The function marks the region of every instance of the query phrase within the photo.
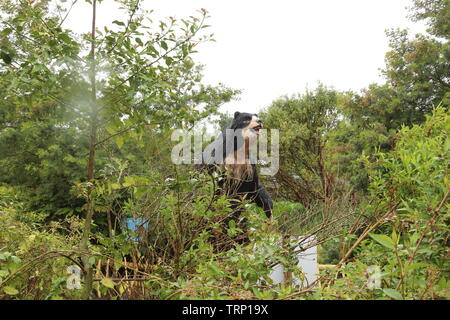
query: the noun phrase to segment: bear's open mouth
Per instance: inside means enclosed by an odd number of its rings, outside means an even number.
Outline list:
[[[252,130],[256,132],[255,133],[259,135],[260,133],[261,128],[262,130],[262,125],[258,125],[252,128]]]

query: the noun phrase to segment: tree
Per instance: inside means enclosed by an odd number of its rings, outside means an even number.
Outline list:
[[[370,170],[369,200],[363,211],[369,217],[356,241],[350,240],[351,246],[338,265],[343,267],[335,271],[346,276],[336,281],[334,275],[328,285],[324,284],[324,292],[335,297],[350,297],[354,299],[375,299],[385,297],[396,299],[448,299],[448,232],[450,183],[448,177],[449,140],[450,120],[448,111],[438,106],[426,119],[424,123],[410,127],[403,127],[398,133],[396,146],[392,151],[380,153],[375,163],[368,163]],[[367,287],[367,276],[374,265],[378,266],[382,282],[376,287]],[[354,262],[343,265],[350,257]]]
[[[396,116],[396,121],[399,125],[402,124],[408,125],[423,122],[426,114],[430,114],[433,107],[441,103],[448,108],[449,103],[450,77],[450,52],[448,40],[442,42],[429,36],[417,34],[414,39],[409,40],[407,31],[401,30],[387,32],[392,50],[386,54],[386,68],[382,71],[387,80],[387,83],[394,93],[391,105],[395,104],[395,108],[390,108]]]
[[[415,0],[413,5],[410,9],[410,18],[414,21],[426,21],[429,34],[418,34],[413,37],[410,36],[407,30],[390,30],[386,32],[389,38],[391,50],[386,53],[386,66],[382,72],[386,79],[388,88],[393,92],[391,102],[388,108],[399,129],[401,124],[410,125],[423,122],[426,114],[430,114],[432,109],[441,103],[447,109],[449,104],[450,76],[449,17],[450,3],[446,0]]]
[[[427,20],[428,27],[427,32],[435,36],[448,39],[450,36],[450,2],[447,0],[414,0],[414,6],[410,8],[411,13],[411,17],[413,21]]]
[[[329,132],[335,128],[338,118],[338,113],[336,108],[338,95],[335,90],[328,89],[320,84],[315,91],[308,91],[304,94],[291,97],[286,97],[276,100],[261,116],[266,127],[280,130],[280,168],[276,176],[278,183],[287,190],[290,190],[289,195],[306,206],[315,199],[327,199],[333,192],[333,175],[328,169],[326,162],[326,155],[325,151]]]
[[[361,155],[367,155],[373,160],[377,150],[387,152],[395,146],[396,132],[404,125],[409,126],[422,123],[436,106],[441,105],[448,110],[450,99],[450,56],[448,26],[449,1],[439,1],[417,0],[411,9],[411,18],[415,21],[426,20],[429,34],[418,34],[412,37],[407,30],[391,30],[387,32],[391,49],[387,52],[385,57],[386,65],[382,72],[386,80],[385,84],[372,84],[358,93],[350,92],[345,94],[339,106],[344,118],[339,124],[338,129],[332,135],[333,144],[338,152],[333,153],[334,163],[338,164],[342,173],[347,175],[353,186],[360,190],[366,191],[369,183],[367,170],[362,163],[358,161]]]
[[[83,238],[80,244],[85,271],[85,299],[89,296],[92,284],[92,268],[89,262],[89,240],[92,221],[96,209],[95,196],[93,190],[97,172],[107,159],[101,149],[112,140],[120,150],[129,139],[139,141],[146,129],[158,130],[187,124],[213,114],[222,103],[232,98],[234,92],[222,86],[216,87],[201,85],[200,69],[195,66],[190,57],[199,43],[210,40],[212,35],[202,35],[208,13],[202,9],[199,17],[178,21],[172,18],[162,21],[156,26],[146,16],[147,12],[140,12],[140,1],[117,1],[127,13],[126,21],[113,21],[114,29],[101,31],[96,28],[97,0],[88,1],[92,6],[91,33],[84,35],[78,35],[63,28],[64,19],[71,9],[57,6],[58,10],[67,10],[60,15],[50,9],[52,1],[29,2],[10,0],[2,3],[3,19],[1,58],[3,62],[0,72],[0,82],[5,91],[9,111],[3,117],[4,122],[0,127],[8,130],[6,137],[14,132],[25,137],[29,133],[22,128],[40,120],[54,129],[54,134],[61,131],[75,134],[71,143],[78,152],[76,162],[83,161],[86,167],[83,182],[86,218]],[[37,117],[33,116],[28,124],[21,120],[23,105],[32,110],[41,109],[54,111]],[[12,126],[19,124],[21,130]]]

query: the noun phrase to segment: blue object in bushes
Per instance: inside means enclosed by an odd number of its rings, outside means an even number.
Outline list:
[[[145,233],[145,232],[148,228],[148,221],[145,220],[147,219],[141,218],[122,218],[122,228],[127,231],[125,231],[127,234],[129,239],[133,241],[138,242],[143,239],[141,238]]]

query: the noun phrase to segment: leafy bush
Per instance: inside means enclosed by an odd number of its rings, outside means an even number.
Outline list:
[[[72,257],[79,239],[79,232],[80,222],[74,217],[66,219],[64,223],[53,222],[45,226],[41,223],[46,216],[33,212],[26,212],[22,210],[23,204],[17,201],[17,195],[12,188],[2,186],[0,190],[0,241],[0,299],[10,299],[14,298],[25,299],[65,299],[76,298],[79,291],[66,289],[67,267],[77,263]]]
[[[391,153],[379,154],[379,160],[371,169],[370,197],[372,204],[365,209],[372,214],[373,226],[378,228],[366,229],[368,237],[361,241],[361,245],[356,251],[354,262],[346,265],[338,271],[343,278],[330,280],[321,293],[321,297],[331,297],[357,299],[377,298],[410,299],[448,299],[450,295],[449,287],[448,230],[450,213],[448,199],[450,188],[449,176],[450,142],[448,134],[450,130],[450,115],[444,108],[438,107],[423,125],[416,125],[411,128],[405,127],[399,132],[396,147]],[[380,268],[381,284],[380,288],[368,288],[367,277],[373,264]]]

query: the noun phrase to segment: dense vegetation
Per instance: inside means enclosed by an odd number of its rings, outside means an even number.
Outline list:
[[[386,53],[385,82],[354,92],[341,92],[320,83],[316,89],[293,96],[279,98],[259,114],[267,128],[280,129],[280,169],[274,177],[262,177],[275,201],[274,216],[270,222],[256,205],[244,204],[243,218],[248,220],[250,244],[235,244],[232,238],[241,231],[233,220],[225,230],[220,222],[231,213],[226,197],[214,197],[214,179],[187,166],[171,163],[171,132],[177,128],[191,129],[197,123],[215,122],[218,129],[226,124],[230,115],[219,113],[219,107],[240,93],[223,85],[203,86],[201,68],[191,59],[201,42],[213,40],[207,31],[207,12],[203,9],[187,20],[152,21],[150,13],[141,11],[139,0],[117,0],[127,18],[98,31],[94,17],[90,34],[77,34],[63,27],[74,1],[42,1],[8,0],[0,2],[0,299],[199,299],[449,299],[448,226],[449,222],[450,98],[450,3],[445,0],[415,0],[410,12],[413,20],[427,22],[427,34],[411,35],[405,30],[389,30],[390,51]],[[336,265],[321,271],[318,282],[299,286],[293,281],[274,286],[268,276],[273,265],[279,262],[296,277],[302,278],[302,270],[296,266],[293,237],[314,235],[318,242],[320,263]],[[67,289],[68,267],[75,265],[81,268],[82,286],[78,289]],[[142,218],[146,226],[131,234],[122,227],[124,217]],[[380,269],[381,284],[373,288],[367,278],[373,265]],[[90,0],[94,13],[98,1]]]

